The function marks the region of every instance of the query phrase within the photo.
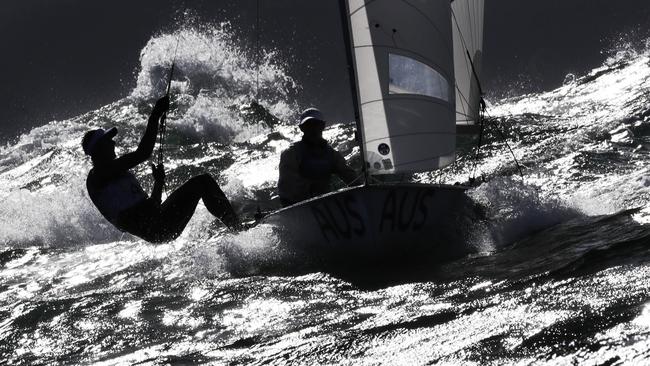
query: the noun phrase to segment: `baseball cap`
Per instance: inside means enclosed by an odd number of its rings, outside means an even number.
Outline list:
[[[96,146],[99,141],[105,137],[112,138],[117,134],[117,128],[113,127],[106,130],[101,128],[94,130],[89,131],[85,134],[82,142],[82,146],[84,151],[86,155],[92,155]]]
[[[315,108],[309,108],[305,110],[304,110],[301,115],[300,117],[299,126],[301,126],[307,122],[311,120],[319,121],[325,123],[322,113],[319,109]]]

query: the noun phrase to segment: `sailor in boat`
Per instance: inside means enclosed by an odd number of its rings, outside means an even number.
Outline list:
[[[117,128],[90,130],[84,136],[82,142],[83,151],[92,158],[93,167],[88,174],[87,187],[90,198],[103,216],[117,228],[153,243],[170,241],[178,237],[183,231],[192,216],[200,198],[210,213],[232,229],[239,228],[239,220],[229,201],[213,178],[207,174],[196,176],[190,179],[170,194],[164,202],[160,202],[166,173],[162,164],[157,165],[151,164],[155,184],[149,197],[136,178],[129,170],[149,159],[153,151],[161,117],[169,110],[169,97],[166,96],[157,101],[149,119],[145,132],[136,150],[123,155],[117,158],[115,152],[115,143],[112,139],[117,133]]]
[[[301,141],[295,142],[281,154],[279,169],[278,189],[281,202],[284,207],[330,192],[330,180],[332,175],[336,175],[347,184],[351,185],[358,177],[357,173],[348,166],[343,156],[337,151],[332,148],[322,136],[323,131],[326,123],[321,112],[315,108],[309,108],[302,113],[299,122],[299,127],[303,134]]]

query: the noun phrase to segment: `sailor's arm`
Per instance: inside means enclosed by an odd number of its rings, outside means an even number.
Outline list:
[[[115,169],[120,170],[128,170],[147,160],[151,155],[155,146],[156,138],[158,133],[159,121],[161,117],[169,108],[169,97],[165,96],[157,101],[149,118],[145,132],[136,150],[120,157],[114,161]]]
[[[291,147],[281,153],[279,168],[278,190],[278,194],[281,200],[285,202],[287,201],[294,202],[299,201],[296,197],[297,189],[303,180],[299,173],[298,160],[295,152]]]
[[[334,157],[335,167],[335,172],[347,185],[351,185],[357,180],[358,176],[354,169],[348,166],[346,161],[344,157],[336,150],[332,149]]]
[[[157,165],[151,164],[152,172],[154,179],[154,183],[150,198],[151,197],[156,203],[160,204],[162,200],[162,192],[164,187],[165,177],[165,173],[163,164],[159,164]]]
[[[134,153],[142,162],[148,159],[151,155],[154,149],[159,125],[159,121],[162,116],[169,108],[169,97],[163,97],[157,101],[149,118],[145,132],[135,152]]]

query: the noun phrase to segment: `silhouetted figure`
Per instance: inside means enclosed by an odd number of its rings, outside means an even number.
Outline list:
[[[293,144],[281,154],[279,169],[280,173],[278,183],[279,196],[283,206],[288,206],[304,200],[330,192],[330,179],[333,174],[337,175],[348,185],[352,184],[357,178],[356,172],[348,166],[343,156],[337,151],[332,148],[322,136],[325,125],[322,114],[317,108],[309,108],[303,112],[300,118],[299,127],[303,133],[302,140]]]
[[[112,139],[117,133],[117,128],[91,130],[85,134],[82,143],[84,152],[92,158],[93,166],[88,175],[87,182],[88,193],[92,201],[106,219],[119,229],[130,233],[150,242],[158,243],[173,240],[180,235],[193,215],[199,200],[202,199],[208,211],[231,229],[239,228],[239,220],[227,198],[213,178],[207,174],[195,176],[171,193],[165,201],[161,203],[161,197],[165,179],[165,172],[162,164],[157,165],[151,164],[154,182],[150,198],[144,191],[136,178],[129,170],[149,159],[154,149],[160,118],[169,108],[169,97],[162,97],[156,104],[151,114],[144,134],[136,150],[123,155],[117,158],[115,152],[115,143]]]

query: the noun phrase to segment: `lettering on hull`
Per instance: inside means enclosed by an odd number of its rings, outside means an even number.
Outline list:
[[[427,225],[430,213],[432,198],[435,194],[434,190],[415,190],[391,189],[384,197],[383,203],[375,207],[381,207],[381,211],[372,212],[372,208],[365,209],[359,199],[352,194],[332,196],[315,203],[310,206],[312,214],[319,227],[322,236],[326,242],[363,238],[367,233],[372,222],[379,223],[377,229],[379,233],[416,231],[420,231]],[[371,221],[367,215],[375,215],[376,219]]]
[[[319,203],[311,206],[312,213],[320,228],[323,237],[328,243],[331,240],[350,239],[354,236],[359,237],[363,237],[366,233],[366,225],[360,213],[361,209],[360,204],[353,195],[349,194],[341,197],[332,197]]]
[[[424,227],[427,222],[429,213],[428,207],[430,200],[434,195],[434,190],[405,190],[401,191],[393,189],[389,192],[384,202],[381,214],[379,228],[379,232],[394,232],[419,231]]]

